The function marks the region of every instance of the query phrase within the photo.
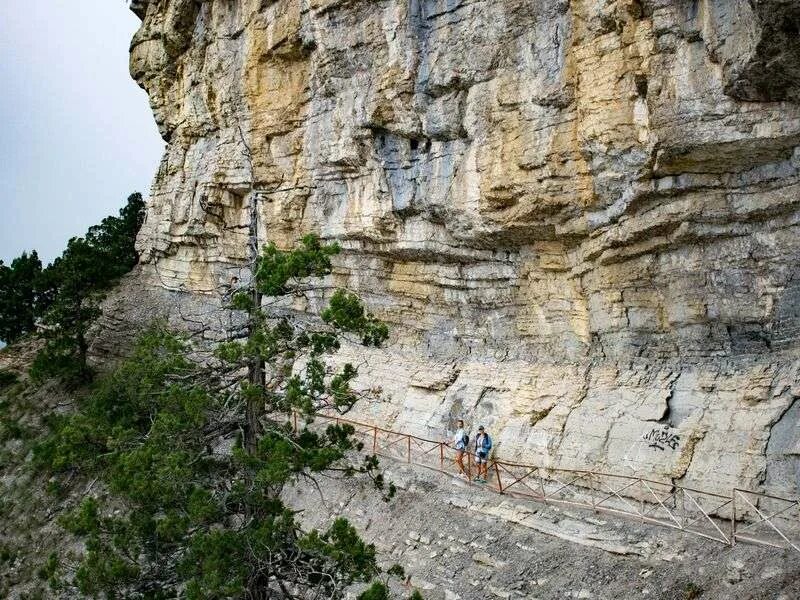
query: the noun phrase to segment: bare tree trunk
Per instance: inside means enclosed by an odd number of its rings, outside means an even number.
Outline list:
[[[89,345],[85,335],[85,330],[86,324],[81,321],[81,310],[83,301],[80,301],[76,312],[75,321],[77,329],[76,336],[76,341],[78,348],[78,359],[80,371],[80,378],[87,382],[90,380],[89,372],[87,367],[88,351]]]
[[[261,426],[260,419],[262,415],[264,406],[263,398],[248,396],[246,408],[245,422],[244,441],[245,450],[251,455],[255,454],[258,440],[261,434]],[[264,386],[264,366],[263,362],[260,358],[252,360],[248,366],[248,380],[251,385]]]
[[[258,195],[251,191],[250,205],[249,246],[251,277],[250,283],[251,289],[252,310],[248,327],[251,334],[257,324],[255,315],[261,308],[262,295],[259,291],[255,280],[257,263],[259,254],[258,241]],[[261,430],[260,418],[263,411],[263,399],[248,396],[245,419],[244,446],[247,453],[253,455],[256,450]],[[248,380],[251,385],[264,387],[265,381],[263,360],[259,357],[252,359],[248,365]]]

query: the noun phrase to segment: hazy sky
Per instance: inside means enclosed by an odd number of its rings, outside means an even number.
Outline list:
[[[117,212],[131,191],[141,191],[146,198],[164,146],[155,126],[146,95],[128,75],[128,46],[139,22],[124,0],[27,0],[23,2],[0,0],[0,259],[8,261],[25,250],[37,249],[44,260],[50,260],[59,254],[70,237],[80,235],[106,215]]]

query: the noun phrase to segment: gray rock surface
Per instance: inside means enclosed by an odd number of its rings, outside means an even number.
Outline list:
[[[365,387],[383,387],[386,402],[358,408],[359,417],[424,435],[443,435],[458,415],[490,427],[502,458],[563,466],[588,466],[676,481],[727,494],[734,485],[797,495],[800,454],[799,404],[800,258],[800,108],[798,101],[798,3],[785,1],[531,0],[138,0],[133,8],[144,20],[131,45],[131,74],[147,92],[167,149],[155,180],[140,243],[143,264],[109,305],[97,353],[115,351],[119,336],[162,313],[212,340],[224,335],[230,315],[218,309],[234,275],[246,282],[249,233],[287,247],[308,230],[340,241],[344,250],[325,285],[352,287],[393,328],[391,348],[381,353],[351,349]],[[646,436],[665,430],[679,442],[664,448],[651,446]],[[290,309],[302,311],[325,300],[325,291],[298,300]]]

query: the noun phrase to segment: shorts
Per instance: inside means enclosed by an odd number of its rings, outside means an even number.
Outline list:
[[[476,453],[475,458],[476,464],[486,464],[488,461],[488,454],[484,452],[480,452]]]

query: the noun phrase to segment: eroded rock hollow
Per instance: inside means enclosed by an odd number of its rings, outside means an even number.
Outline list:
[[[362,419],[428,437],[441,437],[458,415],[493,432],[498,454],[509,460],[567,467],[589,467],[674,481],[727,495],[734,485],[796,495],[800,478],[800,226],[800,4],[778,0],[137,0],[132,7],[143,22],[131,45],[131,74],[148,93],[161,134],[168,143],[139,240],[143,263],[112,304],[111,329],[165,310],[191,328],[201,323],[223,333],[231,315],[219,307],[233,277],[246,282],[251,234],[287,247],[309,230],[341,243],[343,250],[326,287],[348,286],[393,327],[387,351],[347,350],[359,368],[362,385],[382,388],[384,401],[357,407]],[[325,290],[297,301],[296,311],[324,300]]]

